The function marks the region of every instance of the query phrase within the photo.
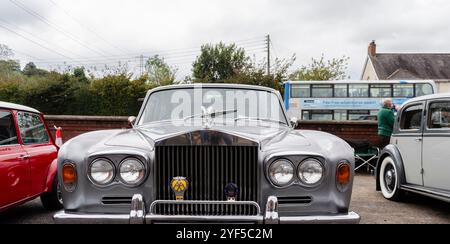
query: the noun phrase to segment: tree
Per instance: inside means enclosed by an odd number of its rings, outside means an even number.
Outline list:
[[[174,83],[175,82],[177,69],[175,68],[170,67],[164,60],[157,55],[155,55],[147,60],[146,65],[148,80],[150,84],[157,85],[170,85]]]
[[[289,77],[292,80],[319,80],[317,81],[324,80],[340,80],[348,78],[347,74],[348,62],[349,58],[345,56],[338,58],[334,58],[330,60],[325,61],[323,54],[319,60],[312,58],[312,63],[306,66],[303,66],[299,69],[292,73]]]
[[[249,65],[249,58],[247,57],[243,48],[238,48],[235,44],[227,45],[220,43],[216,45],[206,44],[201,47],[201,53],[193,64],[193,72],[194,82],[222,82],[229,79],[245,70]]]
[[[23,74],[30,77],[31,76],[43,76],[48,74],[48,71],[41,69],[37,68],[37,67],[33,62],[29,62],[31,63],[26,64],[22,72],[23,72]]]
[[[272,88],[277,90],[283,93],[284,88],[283,83],[288,77],[288,70],[296,60],[296,56],[292,54],[291,58],[283,59],[278,59],[277,57],[271,66],[271,73],[269,76],[267,73],[267,63],[263,62],[259,64],[252,64],[247,67],[244,71],[225,81],[225,83],[245,84],[263,86]]]
[[[7,73],[5,74],[17,73],[21,71],[20,69],[20,65],[18,61],[12,60],[0,60],[0,73]]]
[[[88,83],[89,81],[89,80],[86,76],[85,72],[85,68],[83,67],[79,67],[75,68],[73,72],[73,76],[77,79],[77,81],[84,83]]]
[[[7,46],[3,44],[0,44],[0,60],[7,60],[11,59],[14,55],[14,52]]]

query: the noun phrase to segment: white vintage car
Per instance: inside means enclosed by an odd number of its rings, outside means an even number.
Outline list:
[[[377,174],[377,190],[382,192],[385,198],[392,200],[400,200],[402,195],[405,191],[417,193],[448,202],[450,202],[450,94],[440,94],[415,98],[411,100],[402,107],[395,122],[394,131],[390,144],[382,152],[378,161]]]

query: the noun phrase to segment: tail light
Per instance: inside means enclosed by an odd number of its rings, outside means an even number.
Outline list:
[[[337,169],[336,178],[336,180],[337,186],[340,191],[345,191],[347,187],[350,182],[351,178],[351,168],[349,163],[348,162],[344,162],[340,164],[339,165]]]
[[[77,183],[77,174],[76,167],[74,164],[70,163],[67,163],[63,165],[62,170],[62,179],[64,187],[68,192],[72,192],[75,190]]]

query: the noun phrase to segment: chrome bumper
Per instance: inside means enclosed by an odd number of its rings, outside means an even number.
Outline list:
[[[358,224],[360,221],[360,216],[353,212],[344,215],[310,216],[278,217],[278,202],[276,197],[269,197],[267,203],[265,216],[260,214],[255,216],[173,216],[149,214],[145,215],[145,204],[141,195],[135,195],[132,200],[131,209],[130,214],[88,214],[68,213],[61,211],[54,215],[54,220],[56,224],[100,224],[104,223],[115,224],[142,224],[165,223],[203,223],[207,222],[212,223],[237,223],[260,224]]]

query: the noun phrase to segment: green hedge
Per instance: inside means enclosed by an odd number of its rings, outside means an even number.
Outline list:
[[[140,103],[137,99],[145,97],[146,92],[153,87],[145,83],[145,78],[134,80],[130,76],[124,75],[107,76],[100,79],[89,79],[81,78],[68,74],[60,74],[55,72],[51,72],[43,76],[27,76],[17,73],[0,73],[0,101],[11,102],[26,105],[37,109],[46,114],[69,115],[93,115],[124,116],[137,115],[140,108]]]

